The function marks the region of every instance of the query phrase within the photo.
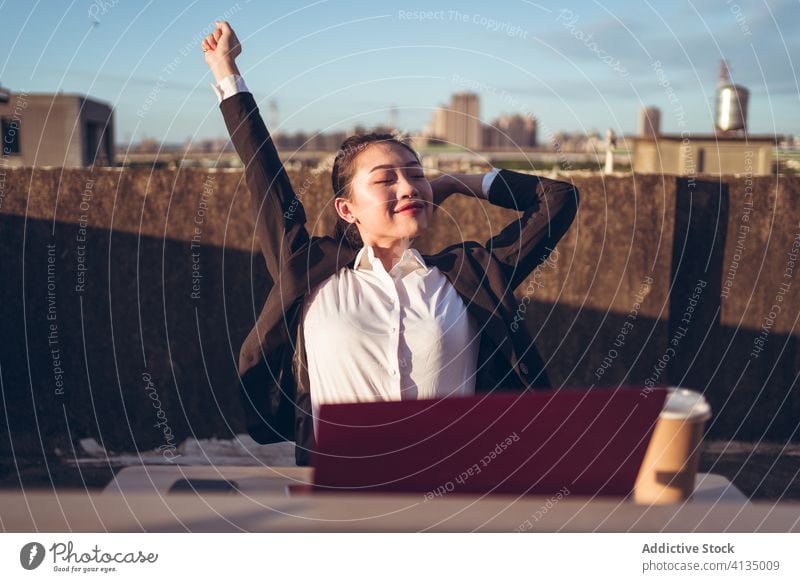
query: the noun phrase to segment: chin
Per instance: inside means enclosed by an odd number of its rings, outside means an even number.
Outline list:
[[[421,224],[415,229],[411,229],[412,231],[408,233],[409,238],[415,238],[420,236],[424,234],[427,230],[428,225],[426,224]]]
[[[429,217],[423,215],[418,217],[414,220],[409,220],[408,223],[403,225],[401,237],[414,238],[422,235],[428,230],[429,224]]]

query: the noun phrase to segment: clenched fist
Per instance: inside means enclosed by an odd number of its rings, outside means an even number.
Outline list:
[[[204,53],[205,60],[215,77],[217,81],[231,74],[239,74],[234,60],[241,54],[241,45],[235,33],[228,23],[224,21],[218,21],[214,31],[201,41],[201,47]]]

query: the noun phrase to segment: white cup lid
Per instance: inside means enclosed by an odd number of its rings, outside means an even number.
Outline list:
[[[663,408],[660,417],[670,420],[708,420],[711,416],[711,408],[704,396],[700,393],[689,389],[671,386],[673,387],[668,387],[668,394]]]

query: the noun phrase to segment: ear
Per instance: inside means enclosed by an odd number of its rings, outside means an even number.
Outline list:
[[[351,202],[346,199],[341,197],[336,197],[334,203],[335,208],[339,217],[348,222],[351,223],[355,222],[355,216],[353,216]]]

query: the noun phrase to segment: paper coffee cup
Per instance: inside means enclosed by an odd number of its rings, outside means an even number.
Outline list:
[[[710,406],[702,394],[692,390],[676,387],[668,387],[669,392],[650,441],[634,489],[633,496],[635,503],[648,504],[666,504],[680,502],[685,500],[693,493],[699,460],[699,451],[706,422],[711,416]]]

